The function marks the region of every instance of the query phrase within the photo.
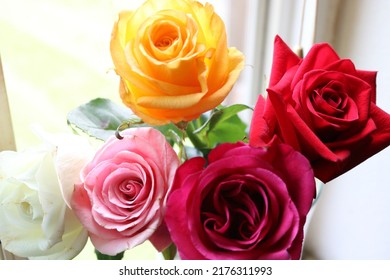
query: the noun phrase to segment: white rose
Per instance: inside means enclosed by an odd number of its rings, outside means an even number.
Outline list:
[[[0,239],[4,249],[18,256],[33,259],[72,259],[83,249],[88,238],[87,232],[69,207],[69,198],[73,191],[74,183],[79,181],[79,172],[92,155],[92,149],[84,138],[70,134],[54,136],[50,135],[47,144],[20,152],[4,151],[0,153]]]

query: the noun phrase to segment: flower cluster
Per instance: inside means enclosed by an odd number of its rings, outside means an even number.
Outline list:
[[[388,146],[390,142],[390,115],[376,106],[376,72],[357,70],[351,60],[343,59],[326,43],[314,45],[304,58],[300,58],[277,36],[275,40],[273,61],[267,95],[259,95],[248,129],[238,114],[249,106],[237,104],[227,107],[221,105],[237,80],[244,64],[244,55],[235,48],[228,48],[224,24],[211,5],[191,0],[147,0],[138,10],[121,12],[112,32],[110,49],[116,72],[120,79],[119,91],[123,102],[132,111],[102,99],[96,99],[69,112],[68,123],[103,141],[95,150],[83,144],[71,145],[72,141],[54,142],[49,149],[26,153],[4,152],[0,154],[0,239],[6,249],[17,255],[30,258],[74,258],[83,248],[88,236],[100,255],[115,256],[148,240],[167,258],[173,258],[176,251],[180,259],[301,259],[306,218],[316,197],[316,178],[325,183],[343,174]],[[72,136],[79,141],[82,136]]]

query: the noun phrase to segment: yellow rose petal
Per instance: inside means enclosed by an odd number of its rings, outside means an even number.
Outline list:
[[[197,93],[193,94],[178,96],[164,96],[152,97],[146,96],[138,98],[138,105],[148,108],[169,109],[178,109],[187,108],[199,102],[199,101],[204,95],[204,93]]]
[[[118,20],[113,29],[110,50],[117,74],[121,77],[120,95],[124,103],[146,122],[152,124],[163,124],[171,122],[189,121],[197,117],[201,114],[218,106],[226,97],[237,80],[244,63],[244,56],[236,48],[228,48],[224,21],[215,13],[212,5],[189,0],[148,0],[135,11],[121,13]]]

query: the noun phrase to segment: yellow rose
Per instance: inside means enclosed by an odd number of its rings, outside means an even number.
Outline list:
[[[123,101],[136,114],[149,124],[160,125],[172,122],[189,121],[197,118],[201,114],[218,106],[226,97],[236,81],[244,64],[244,55],[236,49],[227,47],[226,31],[223,21],[214,11],[212,5],[200,3],[192,0],[148,0],[135,11],[124,11],[120,13],[119,18],[113,29],[110,48],[116,71],[121,78],[120,87],[120,94]]]

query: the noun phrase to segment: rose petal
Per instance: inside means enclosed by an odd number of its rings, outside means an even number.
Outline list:
[[[287,45],[279,36],[275,36],[274,45],[273,62],[269,85],[271,87],[277,84],[288,70],[296,65],[300,62],[300,59]]]
[[[187,242],[182,236],[191,237],[188,229],[187,216],[187,206],[190,202],[191,196],[189,195],[192,190],[193,186],[197,181],[197,173],[202,170],[205,163],[204,159],[200,157],[196,157],[188,160],[181,165],[177,170],[171,193],[169,195],[166,208],[165,220],[173,242],[178,248],[181,259],[205,259],[202,255],[198,253],[191,242]],[[193,173],[193,177],[188,175]]]

